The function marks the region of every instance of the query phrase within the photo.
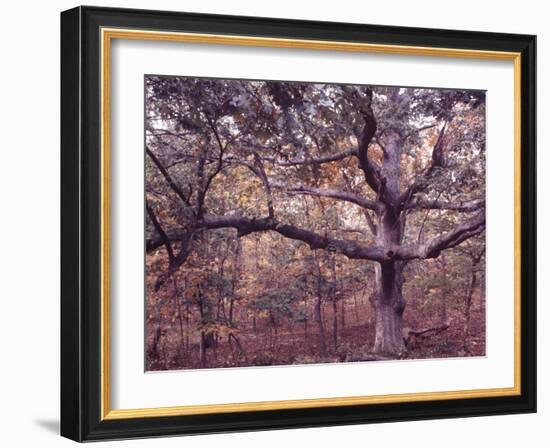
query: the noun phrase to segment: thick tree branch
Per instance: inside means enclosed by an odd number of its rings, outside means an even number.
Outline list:
[[[232,228],[236,229],[240,237],[256,232],[267,231],[274,231],[290,239],[298,240],[307,244],[313,249],[326,249],[341,253],[351,259],[366,259],[376,261],[387,261],[388,257],[384,250],[377,246],[365,245],[353,240],[331,238],[327,235],[322,235],[315,232],[292,225],[280,223],[273,218],[250,218],[236,215],[228,216],[204,216],[202,221],[197,222],[197,229],[211,229]],[[171,241],[180,241],[184,238],[188,238],[189,232],[173,233],[167,232],[167,238]],[[162,240],[147,240],[147,250],[151,251],[163,245]]]
[[[272,230],[288,238],[305,242],[313,249],[327,249],[342,253],[351,259],[366,259],[378,261],[382,261],[386,259],[384,252],[379,246],[366,246],[352,240],[344,240],[336,239],[288,224],[282,224],[273,219],[267,218],[256,219],[239,216],[206,216],[203,223],[205,228],[213,229],[218,228],[236,228],[240,237],[255,232]]]
[[[471,237],[480,233],[485,229],[485,210],[474,217],[458,225],[452,230],[423,244],[417,244],[392,248],[381,247],[376,245],[365,245],[353,240],[331,238],[327,235],[322,235],[315,232],[292,225],[280,223],[271,217],[258,219],[245,217],[237,215],[223,216],[205,216],[198,222],[195,230],[206,229],[235,228],[240,237],[256,232],[267,231],[274,231],[290,239],[301,241],[309,245],[312,250],[323,249],[340,253],[351,259],[364,259],[383,263],[393,260],[402,260],[436,258],[442,250],[454,247]],[[159,277],[155,285],[156,290],[185,262],[190,252],[190,242],[194,231],[188,231],[180,234],[166,234],[159,240],[153,240],[147,241],[147,251],[152,250],[161,246],[167,241],[181,241],[181,248],[179,254],[170,264],[168,271]]]
[[[445,164],[444,150],[445,142],[445,135],[447,124],[447,122],[445,122],[439,133],[438,137],[433,149],[432,154],[431,163],[427,169],[425,176],[431,175],[434,170],[439,167],[443,167]]]
[[[360,167],[364,172],[366,183],[376,192],[380,192],[381,184],[379,169],[370,159],[368,155],[369,146],[377,130],[377,122],[373,112],[369,101],[368,105],[362,112],[363,118],[365,123],[361,135],[358,139],[359,146],[357,152]],[[370,99],[372,99],[372,91],[370,91]]]
[[[458,245],[467,239],[484,231],[485,227],[485,210],[483,210],[470,219],[463,222],[458,225],[452,230],[442,235],[433,238],[422,244],[418,244],[403,246],[399,247],[396,251],[396,258],[403,259],[419,259],[436,258],[442,250],[449,249]]]

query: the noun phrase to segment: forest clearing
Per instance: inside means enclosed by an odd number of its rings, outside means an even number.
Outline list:
[[[146,370],[163,370],[485,356],[485,93],[477,91],[265,81],[224,80],[178,77],[146,76]]]

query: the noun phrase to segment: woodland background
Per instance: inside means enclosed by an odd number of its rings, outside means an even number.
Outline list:
[[[146,78],[147,338],[147,368],[151,370],[379,360],[377,359],[477,356],[485,354],[484,228],[485,156],[485,109],[483,92],[372,86],[351,86],[278,82],[223,80],[152,76]]]

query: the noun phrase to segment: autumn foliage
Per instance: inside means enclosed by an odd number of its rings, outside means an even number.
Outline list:
[[[145,84],[146,106],[146,369],[156,370],[468,356],[485,354],[485,94],[477,91],[147,76]]]

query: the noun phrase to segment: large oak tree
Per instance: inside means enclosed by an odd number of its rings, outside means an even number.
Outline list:
[[[256,232],[273,232],[308,245],[314,250],[324,250],[375,263],[375,287],[370,299],[375,312],[375,337],[373,352],[397,354],[405,350],[402,333],[402,316],[407,302],[403,296],[404,269],[409,260],[437,258],[441,253],[485,231],[485,105],[484,92],[434,89],[260,81],[220,80],[151,76],[146,78],[147,251],[165,250],[168,266],[156,280],[157,290],[184,264],[192,252],[198,249],[201,235],[211,229],[234,228],[240,237]],[[333,225],[315,225],[305,218],[301,197],[325,198],[348,205],[349,212],[332,217]],[[255,200],[255,207],[244,206],[235,192],[244,188],[251,190]],[[216,186],[219,177],[235,179],[233,192],[221,192]],[[428,222],[444,220],[444,231],[430,232]]]

